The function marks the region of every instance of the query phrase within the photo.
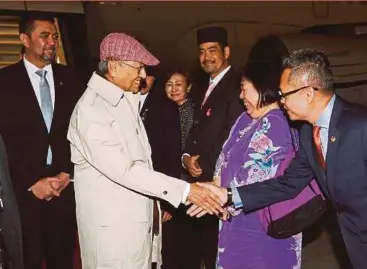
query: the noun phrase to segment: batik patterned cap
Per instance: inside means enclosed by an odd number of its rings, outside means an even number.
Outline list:
[[[130,61],[140,62],[145,65],[154,66],[159,64],[159,60],[155,57],[140,43],[134,38],[126,34],[122,33],[111,33],[102,40],[100,47],[100,60]]]

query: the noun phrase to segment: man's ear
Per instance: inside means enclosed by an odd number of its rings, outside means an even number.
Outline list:
[[[224,55],[226,60],[228,60],[230,56],[230,47],[228,46],[227,45],[224,49]]]
[[[30,46],[30,39],[28,35],[24,33],[21,33],[19,36],[20,40],[25,48],[29,48]]]
[[[108,73],[109,73],[111,77],[116,77],[116,72],[117,64],[119,64],[115,61],[108,61]]]
[[[315,90],[311,87],[308,88],[303,90],[306,90],[306,94],[308,103],[312,103],[315,97]]]

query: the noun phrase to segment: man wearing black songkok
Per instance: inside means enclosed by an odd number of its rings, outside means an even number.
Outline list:
[[[212,181],[216,162],[223,144],[229,133],[231,127],[237,118],[244,110],[239,98],[240,88],[240,83],[229,64],[230,50],[227,39],[227,33],[225,29],[221,27],[210,27],[202,28],[197,31],[197,40],[200,51],[199,58],[203,71],[209,75],[208,82],[210,83],[198,95],[196,102],[197,111],[195,115],[193,127],[189,136],[182,159],[183,165],[187,169],[189,182],[207,182]],[[193,224],[191,235],[187,240],[191,241],[189,252],[186,257],[190,260],[190,264],[187,264],[181,268],[199,269],[201,262],[204,262],[206,269],[214,269],[217,252],[218,242],[218,218],[215,216],[208,216],[198,219],[192,219]]]

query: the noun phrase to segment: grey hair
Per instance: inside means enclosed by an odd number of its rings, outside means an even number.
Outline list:
[[[307,49],[299,49],[291,52],[289,56],[285,58],[283,64],[283,68],[288,68],[292,70],[289,76],[289,81],[296,81],[300,80],[302,76],[307,75],[306,78],[308,85],[314,87],[330,91],[334,91],[333,84],[334,80],[330,64],[327,57],[323,52],[319,50],[311,49],[305,48]]]
[[[105,76],[108,72],[108,61],[106,60],[102,60],[98,63],[97,70],[98,71],[96,71],[98,75],[105,77]]]

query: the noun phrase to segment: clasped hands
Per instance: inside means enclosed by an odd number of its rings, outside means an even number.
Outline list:
[[[192,184],[189,195],[186,204],[187,205],[193,204],[187,211],[187,214],[193,217],[195,216],[199,218],[207,214],[216,215],[223,220],[227,220],[229,218],[229,214],[226,208],[224,208],[227,201],[227,189],[217,186],[213,183],[201,183],[197,182]]]
[[[62,172],[52,177],[48,177],[42,178],[35,183],[31,188],[32,193],[39,199],[42,200],[50,200],[54,197],[58,197],[63,190],[67,187],[70,182],[70,178],[69,174]]]

